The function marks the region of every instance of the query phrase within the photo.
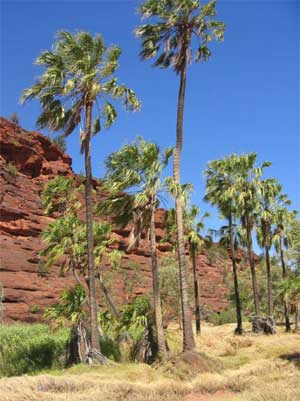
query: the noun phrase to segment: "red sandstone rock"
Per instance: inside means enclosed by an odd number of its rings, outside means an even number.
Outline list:
[[[42,263],[39,253],[43,246],[40,236],[41,233],[53,219],[45,216],[41,207],[40,194],[44,186],[49,180],[58,175],[73,176],[79,183],[79,178],[74,175],[71,166],[71,158],[62,152],[48,138],[37,132],[29,132],[9,121],[0,117],[0,144],[1,148],[0,165],[0,210],[1,218],[0,225],[1,241],[0,258],[1,264],[0,281],[4,289],[4,321],[9,322],[17,320],[32,322],[40,321],[44,308],[56,302],[60,293],[75,283],[73,276],[69,273],[61,277],[59,266],[54,266],[47,272],[42,271]],[[141,241],[138,249],[122,257],[122,270],[124,274],[117,273],[113,280],[114,291],[118,296],[117,302],[124,303],[126,295],[124,292],[126,275],[134,281],[134,266],[138,266],[144,278],[143,283],[136,283],[133,290],[133,294],[141,294],[151,287],[151,261],[148,241],[144,237]],[[201,289],[201,302],[216,310],[220,310],[227,305],[226,296],[227,289],[224,287],[222,274],[224,267],[218,264],[213,266],[209,264],[204,250],[197,258],[197,268]],[[112,248],[125,250],[130,228],[115,228],[113,235],[115,241]],[[164,209],[159,209],[156,214],[157,241],[161,241],[164,235]],[[172,247],[167,243],[158,243],[158,253],[160,258],[169,254]],[[98,201],[106,197],[104,192],[100,192],[97,196]],[[16,169],[16,173],[10,171],[8,163],[12,163]],[[78,214],[84,219],[84,210]],[[94,185],[99,187],[99,183],[95,180]],[[104,270],[110,267],[104,265]]]

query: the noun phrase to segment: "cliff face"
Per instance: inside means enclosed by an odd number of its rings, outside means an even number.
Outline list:
[[[74,284],[74,279],[70,273],[63,277],[59,274],[59,266],[55,266],[46,272],[42,271],[39,253],[43,246],[40,235],[52,219],[44,215],[39,197],[44,186],[48,181],[58,175],[62,175],[70,177],[74,176],[71,166],[71,158],[67,155],[62,153],[48,138],[37,132],[29,132],[3,118],[0,117],[0,144],[1,148],[0,165],[0,211],[1,215],[0,228],[1,240],[0,259],[1,263],[0,272],[0,286],[2,286],[2,318],[7,322],[18,320],[32,322],[40,320],[44,308],[56,301],[60,293],[66,288]],[[197,258],[198,272],[201,285],[201,303],[208,305],[211,309],[219,311],[227,304],[225,295],[227,291],[223,283],[223,274],[228,268],[219,262],[210,265],[208,256],[204,250]],[[132,291],[135,295],[142,293],[151,285],[151,263],[148,243],[144,240],[134,253],[125,254],[122,260],[122,268],[124,275],[117,274],[113,279],[114,292],[118,294],[117,302],[123,302],[125,295],[126,277],[130,279],[133,274],[134,266],[138,266],[145,278],[143,284],[135,282]],[[126,244],[129,230],[114,229],[115,247],[122,249]],[[164,210],[157,211],[156,220],[157,238],[160,239],[163,235]],[[169,255],[170,248],[169,244],[159,244],[159,258]],[[100,202],[104,195],[100,193],[97,197]]]

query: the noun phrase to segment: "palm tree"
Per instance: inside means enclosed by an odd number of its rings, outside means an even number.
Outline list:
[[[289,237],[289,256],[293,269],[300,271],[300,221],[299,216],[297,219],[297,211],[293,211],[291,212],[290,213],[290,222]]]
[[[100,204],[98,209],[100,213],[112,214],[116,216],[116,222],[125,225],[133,221],[132,229],[129,238],[128,251],[138,246],[142,233],[149,230],[150,234],[152,269],[152,275],[155,321],[159,353],[161,358],[165,358],[167,354],[163,328],[159,282],[156,239],[155,226],[155,212],[158,206],[159,201],[158,197],[163,185],[161,176],[164,169],[167,165],[170,157],[173,153],[173,148],[167,149],[162,155],[156,144],[147,142],[141,138],[137,143],[126,145],[118,151],[110,155],[106,162],[107,171],[106,174],[106,187],[111,191],[111,196],[105,201]]]
[[[295,310],[295,331],[299,331],[299,325],[300,303],[300,222],[299,217],[297,218],[298,213],[295,211],[291,213],[291,220],[289,236],[289,254],[290,262],[292,267],[295,272],[294,277],[294,281],[292,291],[292,299]]]
[[[50,180],[45,186],[41,194],[41,199],[45,214],[49,216],[57,212],[65,217],[66,227],[65,235],[72,238],[72,241],[75,246],[74,251],[78,245],[78,250],[84,252],[80,257],[80,262],[74,264],[71,260],[67,269],[71,269],[78,283],[81,283],[77,272],[83,273],[86,282],[86,266],[84,262],[84,253],[87,249],[85,247],[85,241],[82,242],[80,235],[84,235],[84,224],[76,218],[72,220],[75,226],[72,229],[68,224],[70,220],[68,218],[76,217],[77,213],[83,207],[80,198],[82,189],[82,185],[77,186],[73,178],[59,176],[54,179]],[[121,252],[116,250],[107,252],[107,248],[114,242],[110,239],[111,227],[109,224],[96,225],[97,233],[97,238],[94,245],[96,271],[96,276],[99,282],[100,287],[104,294],[107,302],[114,316],[118,317],[119,313],[104,283],[101,268],[101,262],[104,255],[108,258],[111,266],[114,267],[119,263],[121,256]],[[51,243],[56,242],[56,238],[52,234],[49,238],[46,233],[45,240],[49,239]],[[73,229],[79,233],[79,237],[74,237]],[[46,231],[50,235],[52,229],[56,230],[56,226],[51,226],[50,232]],[[58,228],[62,221],[58,219]],[[62,245],[65,237],[61,237]],[[64,231],[59,231],[61,235]],[[71,249],[70,256],[73,253]],[[51,260],[50,264],[54,263]],[[78,240],[80,237],[80,243]],[[89,285],[88,281],[86,284]]]
[[[185,219],[185,226],[187,230],[187,235],[189,246],[189,251],[192,262],[194,285],[195,312],[196,334],[200,334],[201,330],[200,301],[199,303],[199,289],[197,273],[196,266],[196,254],[200,251],[201,247],[204,243],[204,238],[200,235],[204,228],[204,219],[209,216],[209,213],[205,213],[199,218],[200,208],[195,205],[191,205],[189,209],[186,211],[184,221]]]
[[[298,331],[299,327],[299,320],[300,298],[300,276],[299,271],[290,273],[290,275],[283,279],[279,286],[279,295],[287,305],[289,305],[294,309],[295,313],[295,331]]]
[[[174,156],[173,173],[176,184],[180,187],[180,165],[183,140],[183,125],[184,103],[186,87],[187,67],[194,59],[195,63],[200,60],[204,62],[208,60],[211,54],[207,44],[213,39],[222,40],[225,28],[224,23],[212,19],[216,15],[215,6],[216,1],[212,0],[204,6],[200,6],[200,2],[196,0],[147,0],[140,6],[139,10],[143,18],[150,19],[150,23],[139,26],[136,30],[136,35],[142,39],[142,48],[140,55],[142,59],[156,58],[154,65],[164,69],[171,66],[180,79],[177,110],[176,145]],[[195,343],[192,328],[191,316],[189,307],[187,273],[185,259],[183,213],[182,199],[179,190],[175,200],[177,226],[178,248],[183,329],[183,351],[195,349]]]
[[[234,183],[235,190],[237,194],[237,214],[240,216],[245,235],[245,240],[247,248],[252,280],[255,314],[259,316],[259,296],[256,276],[255,261],[254,256],[252,235],[257,218],[260,212],[260,206],[259,199],[262,188],[261,187],[261,178],[264,168],[272,164],[268,162],[264,162],[261,166],[257,167],[255,165],[257,157],[256,153],[250,153],[241,156],[233,155],[235,161],[236,175],[236,179]]]
[[[66,215],[58,218],[48,226],[46,230],[41,234],[46,246],[40,253],[42,257],[46,257],[45,267],[49,267],[59,261],[60,264],[62,274],[71,270],[78,284],[83,286],[85,283],[89,290],[89,282],[87,272],[88,263],[87,258],[87,245],[85,224],[74,215]],[[94,256],[96,268],[95,275],[99,282],[100,287],[110,308],[112,313],[115,317],[119,317],[119,313],[104,283],[101,266],[104,257],[109,261],[111,266],[115,263],[115,259],[121,257],[120,251],[109,251],[108,248],[114,242],[111,238],[111,226],[106,223],[97,223],[93,224],[94,248]]]
[[[193,273],[194,289],[195,314],[196,334],[200,334],[201,330],[201,322],[199,294],[199,289],[196,258],[197,254],[200,250],[205,241],[205,240],[201,234],[204,228],[204,219],[209,216],[209,213],[205,213],[199,218],[200,208],[195,205],[185,205],[183,213],[185,239],[188,243],[189,251],[189,255],[191,260]],[[176,212],[173,208],[167,211],[167,217],[166,226],[169,240],[173,237],[176,232]]]
[[[276,179],[261,180],[261,192],[260,203],[261,211],[259,215],[257,227],[257,241],[260,246],[264,249],[265,253],[265,257],[267,273],[267,283],[268,305],[268,316],[273,316],[272,282],[271,270],[270,255],[270,251],[272,244],[273,239],[272,236],[272,225],[274,220],[274,216],[275,208],[278,196],[281,190],[281,186]]]
[[[89,342],[86,334],[85,325],[87,319],[87,315],[85,309],[86,301],[86,293],[83,287],[79,283],[73,288],[65,290],[59,297],[59,302],[50,306],[44,313],[44,317],[49,320],[55,328],[71,325],[71,328],[68,347],[69,348],[67,366],[76,363],[84,362],[89,351]]]
[[[238,237],[235,222],[237,214],[237,194],[235,190],[236,168],[236,155],[232,155],[221,160],[216,160],[209,163],[205,172],[206,178],[206,192],[205,199],[218,208],[222,215],[228,222],[228,226],[220,232],[222,239],[221,241],[226,244],[226,248],[230,250],[229,254],[232,261],[232,267],[234,286],[234,292],[237,320],[237,327],[235,331],[236,334],[243,334],[241,307],[238,282],[236,251],[238,241],[237,240]]]
[[[79,32],[75,34],[66,31],[58,32],[57,39],[52,50],[44,50],[36,61],[37,65],[44,67],[45,71],[38,79],[34,85],[24,91],[22,99],[23,102],[36,98],[41,103],[42,111],[37,121],[38,128],[48,128],[52,131],[61,131],[64,136],[68,136],[80,125],[80,133],[81,149],[84,154],[85,164],[85,195],[86,217],[86,230],[88,241],[88,268],[90,296],[91,346],[91,356],[94,349],[95,361],[99,346],[99,334],[97,322],[97,310],[93,248],[92,180],[91,153],[91,137],[99,132],[101,128],[101,120],[103,120],[105,128],[111,127],[117,117],[117,112],[111,101],[117,99],[122,100],[126,108],[133,111],[138,109],[140,104],[132,90],[123,85],[118,85],[114,74],[118,66],[118,62],[121,52],[119,47],[113,46],[107,49],[100,34],[93,37],[87,32]]]
[[[290,242],[290,235],[291,227],[295,218],[296,212],[291,212],[285,207],[291,203],[285,198],[282,205],[277,205],[275,212],[274,220],[275,224],[275,229],[273,235],[273,241],[275,245],[276,250],[279,254],[282,268],[282,278],[286,279],[287,275],[287,271],[285,259],[285,251],[288,247],[288,243]],[[284,299],[284,307],[285,321],[286,331],[289,332],[291,328],[288,311],[288,306],[286,301]]]

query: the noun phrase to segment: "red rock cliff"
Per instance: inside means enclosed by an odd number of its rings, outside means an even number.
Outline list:
[[[41,271],[41,265],[39,253],[43,246],[40,237],[41,232],[49,223],[52,219],[43,214],[40,199],[40,194],[46,182],[58,175],[74,176],[71,166],[71,158],[65,154],[45,136],[37,132],[29,132],[3,118],[0,117],[0,144],[1,148],[0,165],[0,210],[1,216],[0,229],[1,233],[0,274],[0,284],[2,288],[2,316],[6,322],[18,320],[30,322],[38,321],[45,307],[55,302],[63,289],[75,283],[71,274],[64,277],[59,276],[59,267],[55,266],[46,273]],[[225,295],[227,291],[223,283],[224,266],[219,263],[210,265],[207,254],[203,251],[197,258],[199,275],[201,284],[201,303],[207,305],[214,310],[221,310],[227,303]],[[148,245],[146,241],[142,241],[139,249],[134,253],[126,254],[122,260],[122,269],[127,277],[133,274],[132,267],[133,263],[141,269],[145,278],[145,282],[134,286],[133,293],[143,293],[151,284],[151,263]],[[118,274],[114,280],[114,288],[118,294],[118,302],[124,301],[124,279]],[[124,247],[129,231],[115,229],[114,234],[117,246]],[[163,232],[164,210],[158,210],[156,217],[157,238],[162,238]],[[168,255],[169,248],[168,244],[162,244],[158,246],[160,257]]]

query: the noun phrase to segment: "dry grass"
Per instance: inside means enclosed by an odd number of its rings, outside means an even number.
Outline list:
[[[91,368],[81,365],[63,372],[56,372],[57,376],[51,374],[0,379],[0,401],[159,401],[182,401],[188,393],[214,393],[218,391],[232,392],[236,395],[225,398],[229,401],[300,401],[300,371],[297,367],[295,361],[288,361],[286,355],[297,354],[300,349],[300,335],[280,333],[274,336],[259,336],[248,333],[241,337],[233,337],[233,324],[216,327],[204,326],[202,335],[197,340],[197,349],[218,361],[223,368],[209,373],[201,373],[192,379],[192,374],[188,381],[185,373],[185,380],[179,380],[176,372],[167,372],[162,366],[155,369],[143,364],[121,364],[114,367],[105,367]],[[169,334],[171,346],[174,354],[178,353],[181,339],[177,332],[172,327]]]

